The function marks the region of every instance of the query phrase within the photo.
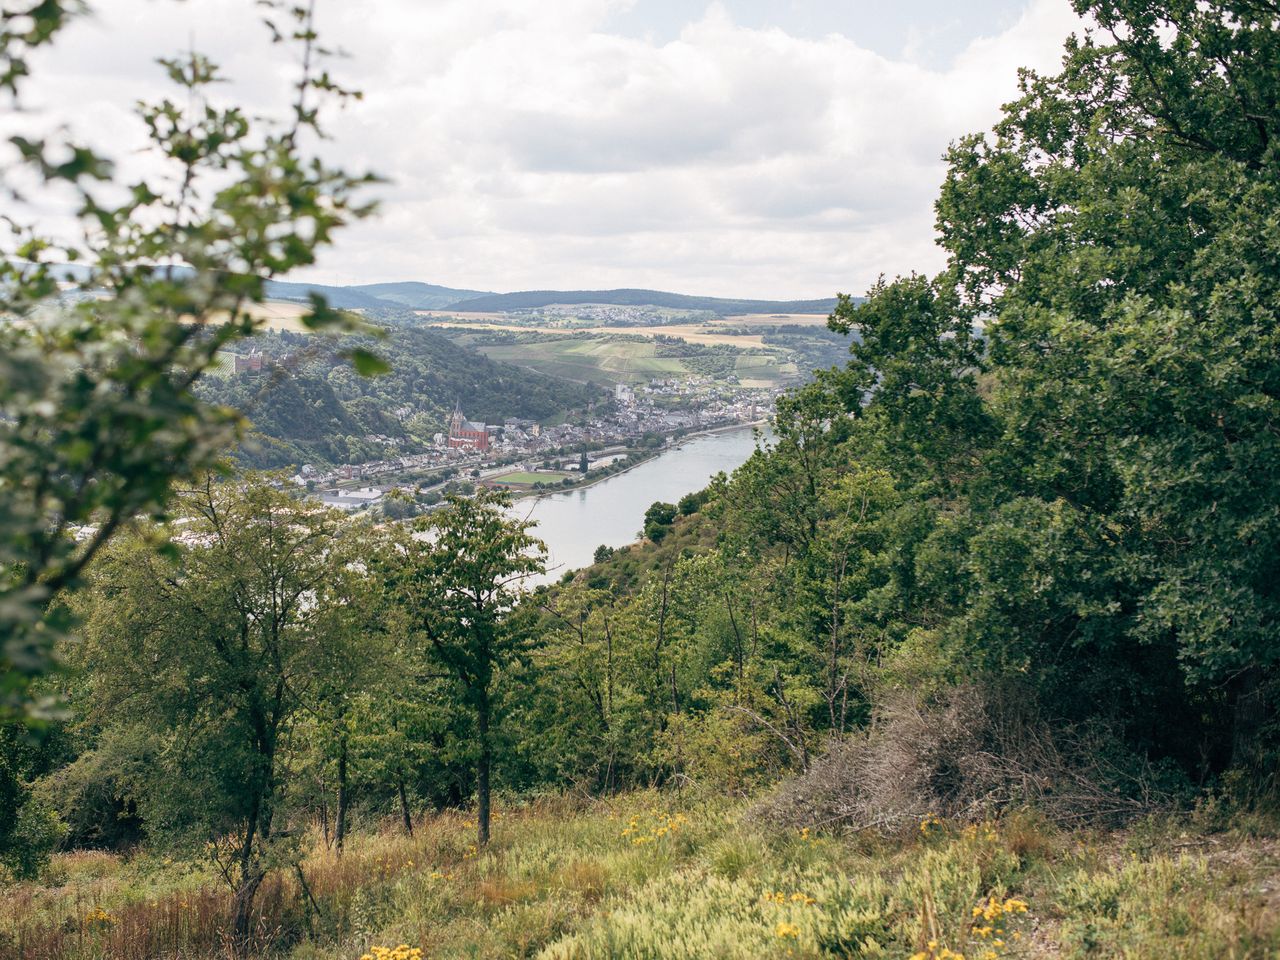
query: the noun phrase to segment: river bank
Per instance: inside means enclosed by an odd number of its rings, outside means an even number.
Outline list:
[[[642,457],[633,461],[623,468],[612,472],[604,472],[594,477],[589,473],[585,481],[559,488],[518,490],[506,488],[515,500],[552,496],[588,489],[629,472],[700,437],[748,429],[768,428],[770,422],[767,418],[746,423],[731,423],[682,434],[667,438],[676,442],[651,450]]]
[[[590,565],[598,546],[621,547],[639,540],[645,512],[654,501],[676,502],[684,495],[702,489],[717,473],[735,471],[755,450],[755,425],[737,425],[700,432],[662,449],[657,455],[629,469],[582,486],[520,499],[511,507],[511,515],[536,522],[533,532],[548,546],[548,572],[532,582],[551,582],[568,571]]]

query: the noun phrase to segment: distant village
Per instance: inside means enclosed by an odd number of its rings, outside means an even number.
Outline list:
[[[588,472],[614,463],[647,438],[668,437],[740,424],[758,423],[770,417],[778,391],[730,387],[706,377],[653,380],[641,386],[615,385],[611,404],[595,409],[583,423],[545,426],[529,419],[509,418],[499,425],[468,420],[460,405],[456,406],[445,433],[436,433],[429,451],[321,470],[307,463],[291,478],[295,484],[306,487],[328,505],[357,511],[380,502],[388,492],[405,487],[408,477],[430,475],[469,478],[481,484],[516,469],[535,474],[542,471],[559,483],[564,462],[578,470],[580,453],[586,453]]]

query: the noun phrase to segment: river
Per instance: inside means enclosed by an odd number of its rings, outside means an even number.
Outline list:
[[[511,512],[538,522],[532,532],[548,545],[547,574],[529,581],[533,584],[557,580],[567,571],[592,564],[596,548],[603,544],[616,548],[638,540],[645,512],[654,501],[676,502],[685,494],[702,489],[718,471],[731,472],[743,463],[755,449],[752,427],[741,427],[693,437],[630,470],[581,489],[516,501]]]

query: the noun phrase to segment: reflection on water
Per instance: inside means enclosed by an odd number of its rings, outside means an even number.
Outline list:
[[[521,500],[512,507],[512,513],[538,522],[532,532],[548,545],[548,573],[534,583],[556,580],[566,571],[591,564],[598,545],[617,547],[634,542],[640,535],[645,510],[655,501],[677,502],[683,495],[701,489],[717,472],[731,472],[748,459],[755,447],[752,427],[745,427],[696,437],[627,472],[582,489]]]

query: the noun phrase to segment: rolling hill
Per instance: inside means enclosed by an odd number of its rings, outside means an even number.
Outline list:
[[[494,296],[490,292],[451,288],[417,281],[408,281],[362,285],[345,289],[373,297],[386,303],[396,304],[412,309],[439,309],[476,298]]]
[[[366,309],[455,310],[462,312],[502,312],[538,308],[554,305],[590,304],[624,306],[648,306],[695,311],[708,311],[723,316],[742,314],[828,314],[835,308],[835,297],[784,301],[696,296],[656,290],[629,288],[602,290],[533,290],[499,293],[448,287],[419,281],[382,282],[358,285],[340,285],[272,280],[266,282],[266,295],[272,299],[303,302],[313,293],[323,295],[331,306],[338,309]],[[59,267],[59,276],[67,282],[87,283],[91,276],[81,265],[67,264]]]
[[[642,289],[568,291],[542,290],[489,295],[465,299],[442,308],[471,312],[498,312],[545,307],[554,304],[601,304],[625,306],[651,306],[691,310],[706,310],[725,316],[741,314],[776,313],[782,314],[797,313],[825,314],[831,312],[837,303],[835,297],[812,300],[780,301],[705,297]]]

